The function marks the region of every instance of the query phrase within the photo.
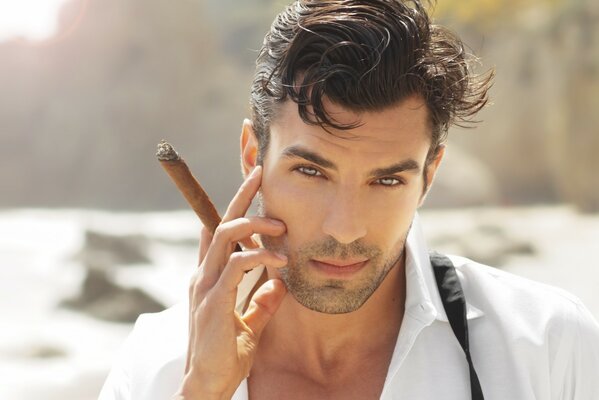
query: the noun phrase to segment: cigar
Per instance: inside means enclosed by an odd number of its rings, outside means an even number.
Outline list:
[[[205,191],[197,180],[193,175],[185,162],[173,147],[173,146],[164,140],[158,144],[156,156],[164,169],[176,185],[193,210],[199,217],[202,223],[211,233],[215,232],[216,227],[220,224],[221,220],[217,210]]]

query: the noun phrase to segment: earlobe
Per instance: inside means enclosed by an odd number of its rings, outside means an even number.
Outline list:
[[[257,161],[257,151],[258,153],[257,140],[252,123],[249,119],[244,119],[242,127],[241,138],[240,136],[241,163],[242,175],[247,176],[256,165]]]

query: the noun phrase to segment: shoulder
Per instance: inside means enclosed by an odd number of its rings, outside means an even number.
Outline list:
[[[130,351],[134,353],[140,367],[147,365],[143,361],[162,362],[166,362],[180,357],[186,350],[188,335],[188,310],[186,302],[181,302],[161,312],[141,314],[138,318],[131,333],[131,337],[128,341],[130,344]]]
[[[474,354],[484,354],[484,359],[477,360],[484,368],[485,360],[494,359],[493,365],[510,365],[514,371],[520,371],[521,376],[529,377],[534,375],[535,379],[557,394],[559,398],[584,399],[599,398],[599,382],[595,377],[599,364],[599,324],[578,298],[565,290],[518,276],[462,257],[450,256],[462,285],[466,301],[483,311],[483,317],[470,322],[472,330],[470,338],[474,348]],[[487,381],[493,382],[490,371]]]
[[[143,335],[148,338],[177,338],[183,333],[186,334],[186,329],[182,332],[180,328],[188,325],[188,306],[186,301],[182,301],[160,312],[154,313],[148,313],[140,314],[136,321],[133,332],[138,335]],[[145,335],[149,330],[152,334],[148,336]]]
[[[467,301],[481,310],[497,324],[507,325],[516,334],[526,332],[536,332],[549,338],[553,337],[561,341],[566,337],[579,338],[583,337],[594,338],[599,342],[599,324],[578,297],[563,289],[535,281],[461,257],[451,255],[450,258],[456,268]]]
[[[524,310],[528,307],[539,307],[548,308],[555,312],[575,312],[582,304],[579,298],[564,289],[528,279],[490,266],[479,263],[464,257],[449,255],[457,271],[458,275],[466,293],[470,293],[473,301],[502,306],[519,308]]]
[[[101,392],[100,400],[128,400],[133,399],[156,400],[163,398],[169,398],[174,394],[183,378],[186,358],[188,335],[188,317],[187,302],[181,302],[159,313],[140,314],[132,330],[119,351],[118,355]]]

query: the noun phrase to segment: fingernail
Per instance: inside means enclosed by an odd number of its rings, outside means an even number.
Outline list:
[[[284,255],[279,253],[275,253],[276,257],[283,261],[287,261],[287,257]]]
[[[282,227],[286,226],[285,225],[282,221],[273,219],[269,220],[275,225]]]
[[[262,285],[263,290],[268,291],[272,291],[274,289],[274,285],[272,281],[273,280],[269,280]]]

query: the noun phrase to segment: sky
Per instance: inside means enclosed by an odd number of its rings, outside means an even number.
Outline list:
[[[60,7],[69,0],[0,0],[0,42],[19,37],[34,41],[38,41],[50,38],[57,31],[57,21]]]

